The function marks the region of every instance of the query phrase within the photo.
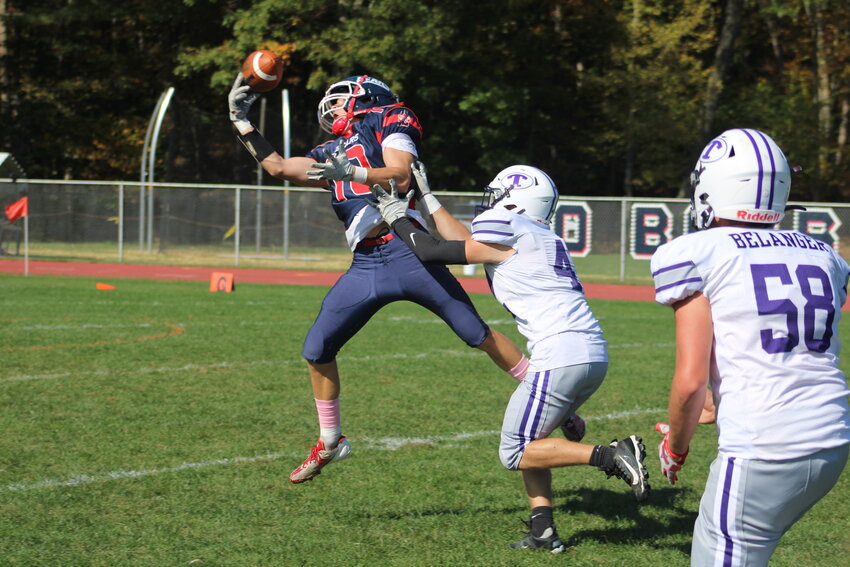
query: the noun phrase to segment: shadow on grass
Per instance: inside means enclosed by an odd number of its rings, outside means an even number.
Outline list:
[[[696,510],[686,509],[680,504],[689,500],[685,495],[691,490],[668,487],[653,490],[649,500],[642,504],[637,504],[626,487],[622,492],[618,489],[588,489],[557,491],[555,495],[555,520],[562,538],[569,547],[586,542],[620,545],[630,545],[639,544],[659,549],[670,549],[689,556],[692,530],[697,514]],[[485,514],[517,516],[518,533],[526,528],[521,524],[528,516],[529,510],[524,507],[501,507],[483,506],[476,508],[455,509],[445,508],[434,508],[427,510],[399,510],[353,514],[357,517],[392,521],[426,517],[453,516],[475,516]],[[593,529],[581,529],[582,522],[574,516],[584,514],[599,517],[603,526]]]
[[[588,489],[556,493],[556,519],[562,539],[569,545],[576,545],[585,541],[614,544],[636,543],[661,549],[666,548],[689,554],[691,536],[697,513],[696,509],[684,508],[681,504],[689,500],[683,496],[689,489],[666,487],[653,490],[648,501],[642,504],[623,500],[623,494],[612,490]],[[569,517],[574,514],[586,514],[599,517],[606,523],[621,524],[621,527],[608,525],[595,529],[581,529],[580,525],[573,523]],[[681,544],[682,535],[687,541]]]

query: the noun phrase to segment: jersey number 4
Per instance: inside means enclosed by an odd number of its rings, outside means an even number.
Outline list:
[[[571,286],[574,290],[583,291],[583,288],[577,276],[564,242],[561,238],[555,241],[555,261],[553,266],[556,276],[569,278]]]
[[[799,320],[799,306],[786,295],[784,299],[770,299],[767,286],[767,278],[777,278],[782,286],[793,286],[800,289],[803,300],[803,335],[806,347],[811,351],[824,352],[829,348],[833,331],[832,326],[835,314],[834,294],[828,274],[820,266],[802,264],[796,267],[792,276],[788,266],[784,264],[756,264],[751,266],[751,272],[754,284],[756,301],[759,315],[784,315],[787,327],[786,336],[774,336],[773,329],[762,329],[760,332],[762,348],[769,354],[789,352],[800,343]]]

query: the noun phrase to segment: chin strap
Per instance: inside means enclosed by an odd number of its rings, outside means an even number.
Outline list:
[[[345,115],[337,117],[332,124],[332,133],[337,136],[346,136],[351,133],[351,124],[353,117],[352,113],[346,113]]]

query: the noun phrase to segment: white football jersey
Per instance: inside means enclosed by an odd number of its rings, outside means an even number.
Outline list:
[[[669,305],[700,291],[710,301],[714,331],[714,347],[710,380],[717,407],[717,421],[720,449],[732,456],[752,459],[779,460],[796,458],[850,442],[850,422],[846,376],[838,368],[839,341],[838,324],[847,295],[848,265],[831,247],[796,231],[753,228],[717,227],[677,237],[659,248],[650,261],[658,302]]]
[[[517,253],[499,264],[484,264],[494,297],[513,315],[519,330],[526,338],[532,366],[538,369],[548,369],[585,363],[607,361],[607,349],[600,325],[588,306],[565,242],[547,227],[523,215],[504,209],[489,209],[476,217],[472,223],[472,237],[477,241],[511,246]]]

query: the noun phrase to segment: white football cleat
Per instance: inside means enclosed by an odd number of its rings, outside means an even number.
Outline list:
[[[311,450],[310,456],[297,468],[290,475],[290,481],[297,484],[311,480],[321,472],[321,469],[332,462],[340,461],[348,457],[351,451],[351,446],[344,436],[340,438],[336,447],[332,449],[326,449],[323,441],[320,437],[317,443]]]

